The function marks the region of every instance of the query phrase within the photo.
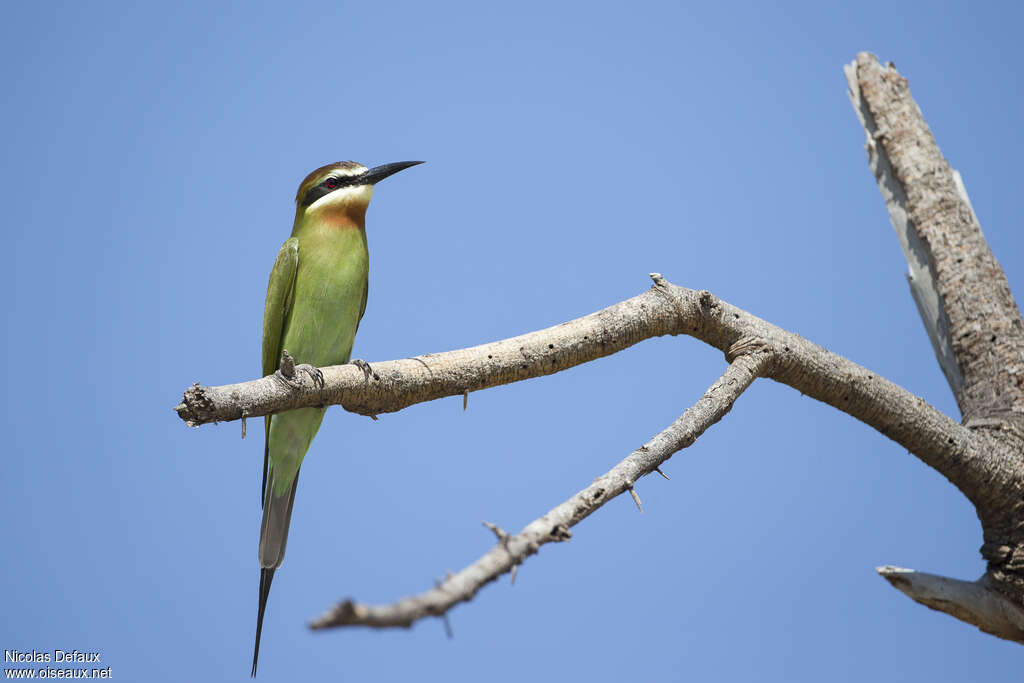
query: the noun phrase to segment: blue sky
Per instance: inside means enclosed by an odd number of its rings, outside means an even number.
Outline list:
[[[1011,3],[661,3],[334,3],[14,3],[0,28],[4,145],[0,171],[7,245],[4,423],[7,432],[0,649],[97,651],[118,680],[246,680],[256,609],[261,439],[240,440],[238,424],[186,429],[171,410],[186,386],[247,380],[259,374],[261,317],[267,274],[291,223],[295,187],[310,169],[343,158],[375,165],[412,158],[429,161],[380,185],[368,214],[371,295],[353,353],[371,362],[472,345],[559,323],[647,289],[649,271],[720,297],[871,368],[956,416],[955,407],[906,287],[902,255],[869,169],[841,67],[863,49],[896,61],[949,161],[961,172],[987,237],[1017,291],[1024,286],[1019,159],[1024,155],[1019,8]],[[970,504],[946,481],[882,435],[782,385],[758,381],[725,419],[664,467],[672,480],[641,480],[642,514],[621,497],[576,528],[571,543],[546,547],[518,571],[452,612],[453,641],[435,619],[401,632],[308,632],[305,623],[344,596],[380,603],[426,589],[448,569],[459,570],[492,546],[481,519],[514,531],[581,488],[678,416],[725,369],[721,353],[682,336],[658,339],[565,373],[471,395],[467,413],[454,397],[371,420],[332,408],[304,464],[288,551],[270,598],[260,663],[261,680],[578,680],[957,681],[1019,677],[1021,649],[904,599],[873,572],[886,562],[971,580],[982,573],[980,528]]]

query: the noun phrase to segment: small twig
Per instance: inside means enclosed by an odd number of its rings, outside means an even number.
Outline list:
[[[466,410],[468,406],[468,401],[469,391],[468,389],[463,391],[463,408],[464,412]]]
[[[482,521],[483,525],[493,532],[501,544],[506,544],[509,536],[506,532],[496,525],[490,523],[486,521]]]
[[[445,631],[446,635],[449,640],[452,640],[454,636],[450,621],[447,613],[440,615]],[[435,587],[440,590],[443,590],[442,583],[440,580],[435,580]],[[446,580],[451,576],[451,572],[449,570],[446,574]]]
[[[655,473],[656,472],[666,480],[670,480],[670,479],[660,468],[656,467],[654,469]]]
[[[636,492],[632,483],[627,483],[627,488],[631,496],[639,511],[642,513],[643,511],[641,500]]]
[[[441,615],[442,624],[443,623],[447,638],[451,641],[454,637],[453,632],[449,619],[448,615],[449,614],[445,613]]]
[[[520,564],[515,564],[512,568],[510,574],[510,585],[514,585],[518,570]]]
[[[248,413],[244,408],[242,412],[241,423],[241,438],[244,440],[246,437],[246,425]]]

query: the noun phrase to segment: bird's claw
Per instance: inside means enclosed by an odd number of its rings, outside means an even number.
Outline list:
[[[296,383],[296,371],[300,371],[308,375],[312,380],[315,386],[321,389],[324,389],[324,379],[321,369],[308,364],[304,364],[296,365],[294,357],[286,350],[283,349],[279,368],[276,374],[290,385]]]
[[[368,384],[371,378],[375,376],[371,367],[367,362],[360,359],[352,359],[349,363],[360,369],[364,375],[364,384]]]
[[[323,389],[324,387],[324,379],[322,371],[318,368],[308,364],[304,364],[296,366],[296,371],[301,371],[307,374],[318,388]]]

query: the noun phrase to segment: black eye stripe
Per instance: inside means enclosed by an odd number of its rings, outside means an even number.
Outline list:
[[[342,177],[331,176],[307,191],[302,202],[302,206],[309,206],[318,199],[340,188],[365,184],[364,174],[363,173],[351,176],[340,176]],[[329,188],[327,183],[332,180],[336,180],[337,184]]]

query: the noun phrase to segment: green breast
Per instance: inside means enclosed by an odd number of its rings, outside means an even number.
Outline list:
[[[319,366],[348,363],[363,306],[368,276],[368,254],[364,230],[356,228],[330,228],[307,230],[299,234],[299,258],[292,308],[285,324],[282,346],[299,362]]]
[[[320,366],[348,363],[365,300],[368,271],[368,255],[364,230],[356,228],[337,229],[333,228],[297,230],[295,234],[299,239],[298,264],[292,308],[285,322],[282,345],[298,363]],[[324,408],[306,408],[272,415],[269,432],[269,445],[271,480],[275,496],[286,496],[324,416]]]

